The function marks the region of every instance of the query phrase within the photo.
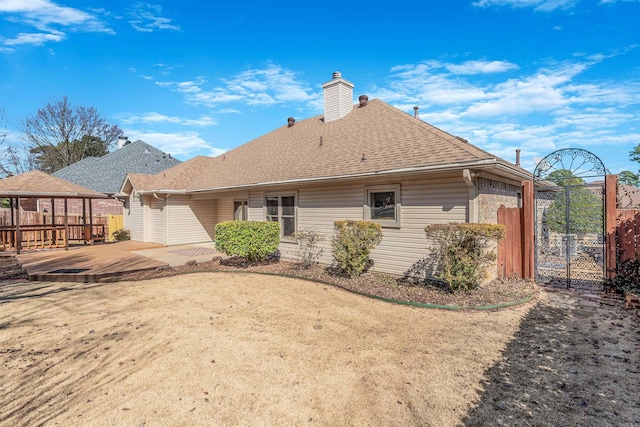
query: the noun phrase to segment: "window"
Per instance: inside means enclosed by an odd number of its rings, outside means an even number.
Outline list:
[[[234,220],[242,220],[246,221],[248,218],[248,213],[247,209],[248,203],[247,201],[234,201]]]
[[[280,223],[281,231],[281,235],[284,237],[289,237],[295,232],[296,226],[296,216],[295,195],[280,195],[276,196],[266,196],[266,215],[268,221],[275,221]]]
[[[391,185],[387,186],[367,187],[366,192],[365,219],[379,223],[384,227],[400,227],[400,185]]]

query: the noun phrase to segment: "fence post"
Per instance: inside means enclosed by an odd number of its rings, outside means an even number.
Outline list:
[[[617,175],[610,174],[605,176],[605,240],[606,252],[605,256],[606,268],[606,278],[614,278],[617,272],[616,240],[617,224]]]
[[[534,241],[535,235],[533,215],[535,207],[534,204],[533,185],[533,181],[522,181],[522,224],[523,228],[522,233],[523,251],[523,278],[527,278],[533,280],[535,276]]]

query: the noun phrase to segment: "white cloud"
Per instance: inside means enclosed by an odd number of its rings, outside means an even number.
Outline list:
[[[8,45],[30,44],[40,45],[46,42],[58,42],[65,38],[64,30],[70,31],[115,33],[98,16],[72,7],[60,6],[48,0],[0,0],[0,12],[8,15],[7,20],[33,27],[41,32],[37,33],[20,33],[16,37],[3,40],[3,44]]]
[[[591,146],[599,148],[615,146],[614,150],[627,150],[640,143],[638,132],[640,128],[640,80],[636,77],[615,80],[598,80],[586,76],[597,75],[597,66],[614,56],[626,54],[632,50],[632,46],[612,53],[576,56],[570,61],[550,63],[538,69],[520,71],[516,79],[509,73],[501,80],[502,74],[452,74],[450,70],[456,70],[455,62],[425,61],[419,64],[406,64],[392,68],[388,86],[383,88],[375,88],[376,95],[411,115],[413,105],[420,105],[420,118],[440,128],[454,133],[485,149],[506,159],[513,159],[516,147],[522,149],[522,165],[530,169],[535,166],[534,157],[541,158],[557,148]],[[475,61],[468,61],[458,64],[462,66]],[[592,68],[596,72],[587,74]]]
[[[498,73],[512,70],[520,68],[515,64],[504,61],[467,61],[461,64],[446,64],[445,67],[446,68],[453,73],[458,74],[475,74]]]
[[[193,80],[177,82],[155,82],[160,86],[170,87],[174,90],[183,94],[186,101],[192,104],[203,105],[211,107],[221,104],[226,104],[236,102],[252,106],[267,106],[276,104],[312,102],[317,97],[306,82],[298,80],[294,72],[272,64],[263,69],[253,69],[242,72],[230,78],[221,79],[222,84],[207,89],[207,80],[203,77],[197,77]]]
[[[4,39],[2,43],[6,46],[11,46],[25,44],[37,45],[41,45],[45,43],[50,41],[57,42],[62,41],[65,37],[64,33],[54,33],[20,33],[15,37],[11,39]]]
[[[112,32],[94,15],[72,7],[60,6],[48,0],[0,0],[0,12],[7,13],[13,15],[16,20],[33,26],[41,30],[45,30],[54,25],[79,29],[81,25],[85,31]]]
[[[473,6],[482,7],[491,7],[495,6],[500,7],[505,6],[517,8],[532,8],[536,11],[544,12],[548,12],[560,9],[568,9],[574,7],[578,0],[480,0],[472,3]]]
[[[127,116],[122,118],[121,121],[126,124],[142,123],[149,124],[159,124],[163,123],[178,124],[184,126],[207,126],[216,125],[217,123],[214,119],[209,116],[201,116],[196,119],[191,119],[173,116],[168,116],[155,112],[143,113],[145,114]]]
[[[209,156],[214,157],[218,156],[227,152],[228,151],[230,150],[226,149],[216,148],[211,148],[209,155]]]
[[[418,100],[422,100],[422,105],[427,104],[447,105],[484,99],[486,95],[484,90],[469,82],[456,78],[446,71],[446,64],[435,63],[413,65],[405,65],[393,68],[389,88],[384,89],[374,88],[375,96],[393,102],[403,100],[415,106]]]
[[[162,7],[159,5],[140,2],[134,4],[129,14],[131,18],[129,22],[136,31],[143,32],[151,32],[161,30],[181,31],[180,26],[173,23],[171,19],[162,16]]]
[[[183,132],[165,133],[151,130],[131,129],[125,129],[125,134],[132,140],[142,140],[151,145],[159,149],[176,157],[180,157],[186,159],[190,158],[199,153],[204,151],[212,154],[225,152],[226,149],[215,148],[202,139],[198,132]]]

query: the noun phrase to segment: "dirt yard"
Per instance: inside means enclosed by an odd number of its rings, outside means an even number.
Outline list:
[[[640,425],[640,329],[637,315],[617,307],[582,305],[574,297],[543,291],[536,302],[505,310],[452,312],[395,305],[363,297],[325,285],[290,278],[240,273],[199,273],[143,281],[94,284],[26,282],[0,285],[0,425],[148,425],[409,425],[432,426],[473,425]]]

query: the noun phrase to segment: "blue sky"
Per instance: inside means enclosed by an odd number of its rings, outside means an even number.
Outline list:
[[[0,0],[0,108],[4,108],[8,133],[6,143],[20,144],[19,122],[49,102],[68,96],[73,105],[94,106],[110,123],[119,125],[131,140],[141,139],[183,160],[199,155],[216,155],[286,124],[289,115],[299,120],[322,113],[322,86],[336,70],[355,85],[354,104],[359,94],[381,99],[411,114],[417,104],[422,119],[512,162],[517,148],[522,150],[522,166],[532,170],[538,160],[556,149],[575,147],[593,151],[613,174],[625,169],[637,172],[640,166],[627,155],[640,141],[640,0],[491,0],[390,2],[265,2],[238,0],[233,2],[167,1],[158,2],[39,0]]]

